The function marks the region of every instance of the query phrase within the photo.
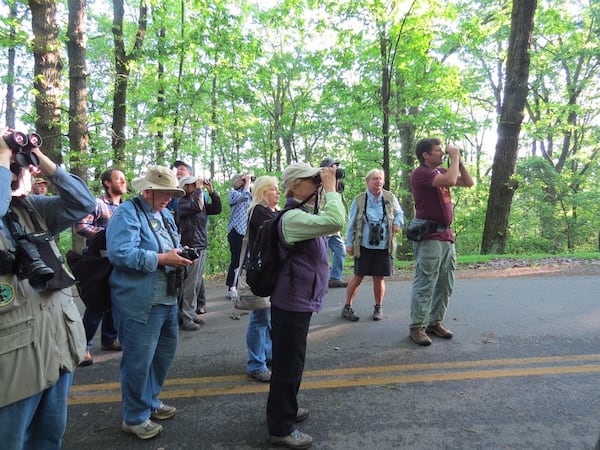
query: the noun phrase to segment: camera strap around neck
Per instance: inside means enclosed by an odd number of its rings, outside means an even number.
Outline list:
[[[365,192],[365,202],[363,214],[368,224],[372,223],[369,220],[367,213],[368,203],[368,192]],[[380,223],[383,225],[385,222],[386,217],[385,204],[383,196],[383,191],[381,194],[382,215],[382,217]]]
[[[159,249],[159,253],[164,253],[164,248],[162,244],[162,240],[153,226],[150,218],[144,209],[139,198],[135,197],[132,201],[138,215],[138,220],[140,217],[140,210],[144,215],[150,229],[154,235]],[[162,212],[158,212],[161,218],[162,225],[167,231],[171,239],[173,244],[173,248],[177,248],[178,244],[177,239],[174,235],[171,229],[166,224]],[[159,269],[165,271],[165,267],[159,267]]]

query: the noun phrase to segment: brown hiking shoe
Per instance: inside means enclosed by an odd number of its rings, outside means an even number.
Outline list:
[[[439,323],[429,325],[426,330],[427,333],[432,333],[436,335],[441,338],[447,339],[451,339],[453,337],[453,333],[449,330],[444,327],[441,322],[437,322]]]
[[[431,340],[427,335],[424,329],[425,328],[416,327],[410,329],[410,338],[417,344],[423,346],[427,346],[431,345],[432,341]]]

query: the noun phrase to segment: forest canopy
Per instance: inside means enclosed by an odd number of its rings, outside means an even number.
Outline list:
[[[278,175],[290,162],[301,161],[315,165],[330,155],[341,161],[346,171],[346,204],[364,188],[364,176],[371,168],[384,168],[387,187],[400,198],[408,221],[414,214],[408,178],[415,165],[414,145],[422,137],[438,137],[459,146],[477,185],[472,190],[455,192],[457,249],[464,254],[480,253],[498,127],[503,105],[513,2],[498,0],[374,0],[198,1],[176,0],[128,2],[120,0],[90,4],[81,1],[32,3],[3,1],[0,25],[2,92],[1,112],[7,126],[41,133],[47,146],[44,150],[99,191],[99,174],[108,167],[121,167],[130,178],[142,174],[148,164],[170,165],[177,158],[193,163],[197,174],[213,179],[223,197],[230,187],[229,180],[236,171]],[[598,157],[600,134],[600,4],[591,0],[538,0],[529,51],[530,65],[516,167],[510,181],[514,189],[504,251],[512,253],[563,252],[599,250],[599,208]],[[210,271],[223,270],[227,263],[226,224],[229,212],[226,205],[222,215],[211,219]],[[410,248],[401,237],[400,255],[410,255]]]

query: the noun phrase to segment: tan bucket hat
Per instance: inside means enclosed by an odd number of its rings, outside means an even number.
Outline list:
[[[181,197],[185,195],[185,191],[179,188],[177,179],[174,173],[166,167],[160,166],[149,166],[144,176],[135,178],[131,182],[132,187],[137,191],[154,190],[158,191],[169,192],[174,197]]]

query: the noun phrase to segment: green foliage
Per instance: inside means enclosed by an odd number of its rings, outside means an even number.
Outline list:
[[[347,171],[345,201],[348,208],[354,196],[365,190],[364,174],[383,165],[382,70],[391,61],[389,185],[399,199],[411,199],[405,176],[413,169],[411,156],[417,138],[435,135],[455,142],[465,149],[466,163],[478,182],[473,189],[453,189],[457,251],[462,255],[478,253],[483,230],[496,123],[501,105],[510,22],[510,2],[498,0],[407,1],[375,0],[316,1],[290,0],[267,6],[258,1],[226,0],[183,3],[168,0],[152,4],[142,56],[130,66],[125,174],[130,179],[143,173],[148,164],[169,164],[177,158],[194,163],[197,173],[211,177],[225,199],[229,176],[238,171],[278,175],[292,161],[306,161],[316,166],[325,155],[340,159]],[[598,7],[594,2],[549,0],[538,5],[533,43],[529,98],[521,139],[521,150],[515,178],[520,182],[512,203],[507,245],[511,252],[559,252],[597,249],[600,218],[598,174],[600,94]],[[112,165],[111,131],[114,64],[111,8],[88,8],[88,105],[89,153],[77,157],[87,167],[90,186],[98,192],[100,172]],[[27,46],[31,39],[30,18],[24,4],[18,3],[18,22],[10,21],[7,12],[0,22],[0,48],[14,48],[24,69],[17,72],[18,121],[32,124],[35,110],[30,97],[33,59]],[[225,200],[222,215],[210,217],[208,273],[222,273],[228,268],[229,254],[226,231],[229,208]],[[133,45],[138,3],[130,3],[124,33],[128,49]],[[9,37],[10,25],[16,25],[16,38]],[[389,53],[381,56],[382,39]],[[66,137],[68,123],[64,120],[62,132]],[[65,148],[65,162],[70,163],[69,150]],[[61,247],[71,241],[61,237]],[[0,64],[5,74],[6,61]]]

